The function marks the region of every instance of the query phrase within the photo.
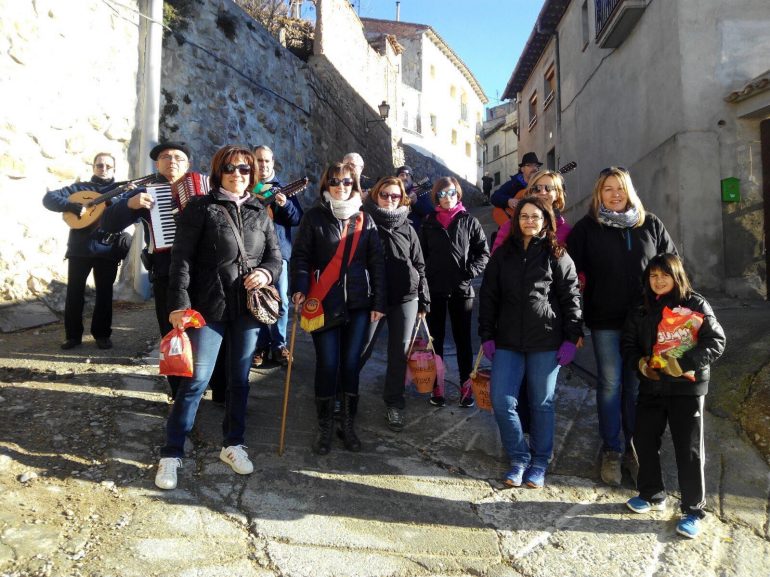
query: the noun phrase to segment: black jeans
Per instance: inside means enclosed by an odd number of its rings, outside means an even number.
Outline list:
[[[155,276],[152,281],[156,315],[161,337],[167,334],[172,328],[169,318],[170,311],[167,302],[167,296],[169,281],[169,276]],[[226,363],[226,352],[228,345],[228,338],[224,339],[218,355],[213,373],[209,382],[209,386],[212,390],[212,400],[224,403],[228,382],[228,373]],[[175,398],[181,382],[182,377],[174,376],[167,376],[171,392],[171,397]]]
[[[348,318],[346,323],[334,328],[313,332],[312,337],[315,348],[316,358],[315,381],[315,397],[326,398],[333,397],[339,392],[351,395],[358,395],[361,360],[367,330],[370,323],[370,311],[366,309],[348,310]]]
[[[91,333],[94,338],[102,339],[111,337],[113,284],[116,278],[119,261],[105,258],[87,257],[68,257],[68,276],[65,307],[65,333],[67,339],[81,340],[84,331],[83,316],[86,280],[93,269],[96,296],[91,325]]]
[[[457,360],[461,385],[470,378],[473,362],[473,354],[471,340],[471,323],[473,303],[473,298],[453,295],[448,297],[431,295],[431,303],[430,312],[427,316],[428,327],[434,339],[433,343],[436,353],[443,358],[444,341],[445,337],[446,315],[448,309],[452,333],[457,353]]]
[[[704,471],[705,455],[703,429],[704,396],[667,396],[638,394],[635,427],[633,437],[633,444],[638,457],[639,467],[637,486],[641,499],[655,503],[663,501],[667,496],[662,476],[659,453],[663,435],[667,425],[671,431],[681,495],[681,513],[703,518],[705,502],[705,478]]]
[[[371,355],[376,341],[386,322],[388,328],[387,365],[383,395],[386,406],[404,409],[405,405],[404,391],[407,362],[406,356],[418,311],[418,302],[416,299],[408,302],[388,307],[384,318],[375,323],[370,323],[367,336],[367,340],[361,360],[361,367],[365,364]]]

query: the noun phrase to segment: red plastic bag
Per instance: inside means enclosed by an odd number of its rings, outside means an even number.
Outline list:
[[[187,309],[183,318],[184,325],[183,329],[174,328],[162,338],[160,346],[159,371],[160,375],[189,377],[193,377],[193,355],[191,343],[185,329],[189,328],[199,328],[206,325],[200,313],[191,309]]]

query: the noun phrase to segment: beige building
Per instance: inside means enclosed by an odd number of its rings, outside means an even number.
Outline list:
[[[568,192],[567,218],[574,221],[583,216],[598,172],[608,164],[628,167],[645,206],[662,218],[681,252],[698,289],[724,291],[735,296],[767,297],[767,224],[763,215],[769,195],[767,178],[770,159],[770,140],[767,67],[770,50],[770,4],[765,0],[546,0],[503,96],[517,102],[520,123],[519,150],[534,150],[551,168],[576,160],[579,169],[566,177]]]
[[[508,102],[487,109],[487,118],[483,124],[482,136],[484,145],[483,170],[489,173],[494,180],[493,185],[494,190],[518,172],[518,115],[515,102]]]
[[[401,73],[403,88],[400,101],[396,103],[400,110],[400,134],[402,143],[439,162],[472,183],[478,182],[482,174],[480,136],[484,106],[489,101],[472,73],[458,56],[430,26],[396,21],[361,18],[367,38],[373,43],[384,35],[394,37],[403,48]]]

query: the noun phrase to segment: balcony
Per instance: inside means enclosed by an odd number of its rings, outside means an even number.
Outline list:
[[[595,24],[597,44],[602,48],[618,48],[628,36],[644,12],[649,0],[596,0],[595,6],[596,20]]]

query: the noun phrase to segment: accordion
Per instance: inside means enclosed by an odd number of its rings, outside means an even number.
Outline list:
[[[172,248],[176,230],[175,216],[179,211],[183,210],[192,197],[206,195],[209,191],[208,176],[197,173],[188,173],[174,184],[166,183],[146,187],[147,192],[153,196],[154,201],[150,213],[149,227],[150,233],[149,252],[153,253],[167,251]]]

